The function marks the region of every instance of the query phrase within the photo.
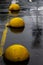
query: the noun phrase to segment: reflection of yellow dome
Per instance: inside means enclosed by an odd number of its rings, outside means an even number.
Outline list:
[[[18,34],[18,33],[22,33],[24,29],[24,27],[22,28],[17,29],[11,28],[9,28],[11,32]]]
[[[19,61],[23,61],[29,58],[30,56],[30,55],[27,49],[23,46],[19,44],[15,44],[10,46],[5,50],[5,55],[4,55],[6,59],[9,59],[7,60],[15,62]]]
[[[24,27],[25,23],[24,25],[24,20],[22,18],[18,17],[14,18],[13,17],[10,21],[8,26],[17,28]]]
[[[19,4],[11,4],[9,7],[9,13],[18,13],[20,11],[20,7]]]

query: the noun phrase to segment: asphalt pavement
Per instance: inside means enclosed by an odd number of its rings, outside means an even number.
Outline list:
[[[43,65],[43,4],[42,0],[41,3],[40,1],[38,5],[36,2],[31,4],[32,3],[28,4],[28,3],[25,5],[26,7],[26,10],[24,6],[24,10],[22,11],[20,11],[19,16],[19,17],[23,18],[25,23],[25,27],[23,31],[18,33],[14,32],[16,31],[12,32],[14,31],[10,32],[12,31],[8,28],[8,30],[5,44],[3,49],[4,50],[9,46],[13,44],[18,43],[23,45],[26,46],[30,53],[30,58],[27,64],[22,64],[23,65]],[[5,28],[5,24],[8,22],[9,22],[10,19],[14,17],[13,15],[13,17],[9,15],[5,14],[0,14],[0,42],[1,40],[2,34]],[[0,57],[0,65],[8,65],[3,61],[3,57],[4,56]],[[41,6],[38,6],[39,5]],[[37,15],[37,13],[38,13],[38,14]],[[3,51],[3,52],[4,52],[5,51]],[[10,63],[10,65],[11,65],[11,64]],[[20,65],[21,65],[21,64],[20,64]]]

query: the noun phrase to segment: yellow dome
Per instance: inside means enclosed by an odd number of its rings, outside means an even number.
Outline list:
[[[15,27],[15,28],[24,27],[25,23],[24,25],[24,20],[22,18],[18,17],[14,18],[13,17],[10,21],[8,26]]]
[[[23,61],[29,58],[30,56],[30,55],[26,47],[19,44],[15,44],[10,46],[5,50],[5,51],[4,55],[7,60],[15,62],[19,61]]]
[[[12,4],[9,6],[9,10],[20,10],[20,8],[19,4]]]
[[[10,13],[15,14],[19,13],[20,9],[20,5],[18,4],[11,4],[9,7],[9,14],[12,14]]]

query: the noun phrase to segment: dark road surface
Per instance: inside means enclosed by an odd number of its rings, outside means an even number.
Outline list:
[[[36,23],[37,25],[36,21],[37,23],[36,15],[36,11],[33,10],[36,8],[34,5],[28,10],[28,8],[26,11],[22,11],[20,14],[20,18],[21,16],[23,18],[25,23],[25,27],[23,31],[18,33],[17,34],[14,29],[14,33],[13,31],[12,33],[10,29],[8,29],[6,40],[4,47],[4,50],[9,46],[16,43],[24,45],[26,48],[27,46],[28,51],[29,49],[30,54],[30,58],[28,62],[28,64],[24,64],[25,65],[43,65],[43,10],[39,10],[38,13],[38,22],[39,28],[41,28],[40,32],[39,29],[37,32],[36,28],[37,30],[37,26]],[[5,26],[4,26],[6,22],[10,20],[11,16],[9,19],[9,16],[2,14],[0,14],[1,18],[0,16],[0,40],[1,42],[2,33],[5,28]],[[8,65],[4,63],[6,62],[3,61],[3,57],[4,56],[0,57],[0,65]],[[43,6],[42,4],[41,8]],[[36,32],[33,31],[36,30]],[[41,5],[41,4],[40,3],[40,5]],[[21,15],[21,13],[22,13],[22,14]],[[35,34],[34,35],[34,33],[35,33]],[[21,64],[20,63],[20,65],[21,65]],[[23,65],[23,64],[22,64],[22,65]]]

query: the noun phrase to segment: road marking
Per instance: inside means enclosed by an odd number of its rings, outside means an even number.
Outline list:
[[[3,54],[3,48],[5,44],[7,34],[8,28],[9,27],[5,27],[4,31],[3,32],[1,41],[0,48],[0,56],[4,55]]]

